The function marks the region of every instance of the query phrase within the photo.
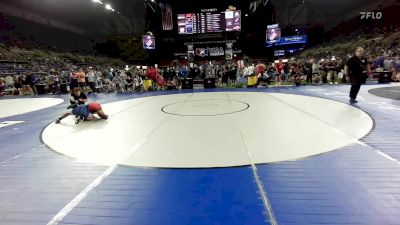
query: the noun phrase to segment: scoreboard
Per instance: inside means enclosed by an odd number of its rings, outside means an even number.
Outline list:
[[[236,11],[228,11],[219,13],[215,12],[188,13],[184,14],[177,14],[178,30],[178,34],[199,34],[212,33],[237,31],[241,31],[241,14],[240,9]]]

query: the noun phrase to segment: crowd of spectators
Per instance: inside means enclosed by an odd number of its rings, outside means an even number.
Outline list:
[[[195,80],[214,79],[217,87],[229,87],[281,85],[328,84],[334,84],[346,82],[345,69],[346,62],[354,52],[354,47],[351,42],[341,42],[350,40],[364,48],[370,67],[367,72],[370,77],[376,72],[388,72],[392,81],[400,81],[400,46],[397,39],[387,39],[395,34],[399,34],[397,25],[387,28],[377,28],[372,31],[365,29],[360,29],[354,34],[348,35],[346,39],[339,37],[326,45],[336,45],[329,51],[319,51],[318,47],[307,51],[307,54],[301,54],[294,58],[277,60],[273,62],[260,61],[252,62],[217,62],[200,65],[193,64],[189,65],[179,65],[159,68],[151,66],[134,66],[116,65],[86,61],[79,63],[63,58],[53,57],[38,57],[28,56],[25,61],[8,60],[4,55],[0,55],[0,94],[29,95],[47,93],[67,93],[79,86],[83,91],[91,93],[108,92],[137,92],[153,90],[175,90],[181,88],[182,80],[188,78]],[[376,38],[359,43],[356,41],[369,32],[376,33]],[[377,33],[383,32],[383,37]],[[340,48],[341,43],[346,47]]]
[[[67,93],[77,87],[88,93],[135,92],[158,90],[175,90],[180,88],[182,80],[188,78],[195,80],[202,80],[208,78],[214,78],[217,87],[248,86],[271,85],[271,83],[278,86],[283,85],[326,84],[336,84],[340,82],[346,82],[345,67],[348,56],[342,57],[336,55],[323,58],[291,59],[278,60],[274,62],[258,62],[242,65],[235,63],[196,65],[189,66],[181,65],[175,67],[159,68],[148,66],[117,67],[109,65],[76,65],[58,60],[39,60],[32,63],[20,62],[21,63],[6,62],[0,63],[0,89],[2,94],[29,95],[48,93]],[[370,70],[366,72],[371,75],[373,71],[392,71],[392,80],[400,81],[400,59],[386,48],[382,56],[369,56]],[[255,83],[250,83],[250,78],[257,77]]]
[[[398,23],[388,20],[376,20],[370,21],[360,20],[358,16],[355,18],[340,24],[330,32],[331,38],[325,40],[322,44],[306,50],[301,53],[298,58],[304,59],[312,64],[313,74],[319,74],[320,79],[325,81],[331,77],[325,74],[337,74],[341,76],[344,74],[344,66],[353,54],[356,47],[363,47],[367,61],[368,59],[369,68],[367,72],[370,77],[377,73],[385,73],[389,74],[389,80],[396,81],[400,81],[400,27]],[[396,7],[388,7],[383,9],[379,9],[380,12],[384,12],[385,16],[392,17],[397,15]],[[336,71],[332,72],[331,67],[336,67]]]

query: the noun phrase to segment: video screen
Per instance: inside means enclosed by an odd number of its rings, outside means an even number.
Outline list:
[[[142,36],[143,48],[146,49],[155,49],[155,36],[153,35],[144,35]]]
[[[271,45],[272,44],[279,42],[281,38],[281,30],[278,24],[273,24],[275,25],[270,25],[267,27],[266,38],[267,44]]]
[[[226,28],[225,30],[229,32],[230,31],[240,31],[241,29],[241,11],[239,10],[235,11],[226,11],[225,14],[225,18]]]

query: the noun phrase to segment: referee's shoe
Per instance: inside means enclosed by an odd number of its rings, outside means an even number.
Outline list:
[[[354,104],[359,102],[358,101],[352,98],[349,100],[350,104]]]

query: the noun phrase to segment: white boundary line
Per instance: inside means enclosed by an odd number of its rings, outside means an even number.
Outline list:
[[[254,162],[251,154],[247,147],[242,131],[240,128],[240,125],[238,121],[238,116],[239,115],[235,114],[231,116],[233,116],[235,121],[235,124],[239,132],[245,149],[249,159],[251,168],[252,170],[253,176],[257,185],[258,191],[260,193],[264,208],[268,215],[268,222],[272,225],[278,225],[278,223],[275,216],[271,205],[267,194],[258,174],[257,169],[257,168]],[[230,100],[229,93],[226,93],[227,98]]]
[[[52,218],[53,219],[46,224],[49,225],[58,225],[80,202],[87,196],[89,192],[96,188],[99,184],[101,184],[103,180],[107,178],[111,173],[115,171],[118,166],[117,162],[116,164],[110,167],[104,172],[99,176],[90,184],[83,190],[70,202],[60,211]],[[146,138],[145,138],[141,140],[132,148],[132,150],[123,155],[118,161],[119,162],[123,162],[124,161],[128,158],[145,142]]]
[[[88,193],[94,189],[105,179],[113,172],[115,171],[118,166],[118,164],[123,162],[129,158],[147,139],[159,126],[167,120],[171,116],[167,116],[156,126],[142,139],[129,151],[122,155],[120,159],[114,165],[110,167],[98,177],[82,191],[70,202],[49,221],[46,225],[58,225],[75,207],[81,203],[84,198],[88,195]],[[193,94],[193,93],[185,100],[187,101]],[[176,109],[177,111],[180,107]]]
[[[352,138],[353,142],[365,147],[367,147],[374,151],[385,158],[398,163],[400,165],[400,161],[375,148],[353,136],[347,134],[330,124],[324,121],[305,111],[297,107],[290,104],[283,100],[273,96],[269,93],[265,93],[267,94],[279,101],[313,118],[318,121],[322,122],[323,123],[329,127],[337,133],[343,136]],[[334,99],[324,98],[322,99],[325,99],[335,101]],[[367,115],[371,118],[373,116]],[[345,104],[347,103],[343,103],[341,104]],[[314,97],[316,96],[311,96]],[[318,97],[321,98],[323,97]]]
[[[366,143],[354,137],[350,136],[351,138],[354,138],[356,143],[369,148],[385,158],[390,160],[394,162],[397,162],[400,166],[400,160],[396,159],[385,153]],[[362,89],[363,94],[367,94],[371,95],[368,91],[374,88],[370,87],[366,86],[368,87],[364,89]],[[342,135],[347,136],[349,136],[338,129],[336,128],[334,128],[334,130]],[[321,91],[314,91],[320,95],[324,94],[321,92],[322,91],[326,91],[326,89],[320,89]],[[326,99],[335,101],[337,99],[327,98],[323,98]],[[392,85],[388,87],[396,87],[400,86],[400,85]],[[318,96],[312,96],[314,97],[318,97],[322,98],[324,97]],[[388,86],[386,85],[382,85],[382,87]],[[378,97],[379,99],[379,96],[372,96],[374,97]],[[372,117],[372,115],[368,115],[371,117]],[[332,127],[329,123],[328,125]],[[311,91],[313,90],[309,90],[307,91]],[[345,103],[341,102],[344,104],[347,104]],[[283,100],[280,101],[284,102]],[[299,109],[299,110],[303,111],[300,109]],[[308,112],[303,112],[306,113]]]
[[[47,146],[46,145],[45,143],[35,147],[34,148],[27,151],[18,155],[8,159],[2,162],[0,162],[0,165],[4,164],[8,162],[18,158],[33,150],[34,150],[43,146]],[[135,107],[139,105],[152,99],[153,98],[149,98],[149,99],[142,101],[144,102],[139,102],[139,103],[125,109],[119,111],[111,115],[115,115],[120,113],[124,111]],[[53,121],[45,126],[47,127],[43,128],[45,129],[55,121]],[[3,121],[6,122],[11,122],[9,121]],[[22,121],[20,122],[25,122],[26,121]],[[13,122],[15,121],[10,121]],[[14,124],[9,124],[12,125]],[[17,121],[19,122],[21,121]],[[2,128],[1,126],[0,128]],[[42,133],[41,134],[42,136]]]
[[[2,128],[18,124],[26,122],[24,121],[3,121],[1,122],[0,123],[0,128]]]
[[[43,146],[44,146],[44,144],[40,144],[42,145],[39,145],[27,151],[15,156],[4,161],[0,162],[0,166],[8,162],[18,158],[30,152],[31,151],[35,150]]]

